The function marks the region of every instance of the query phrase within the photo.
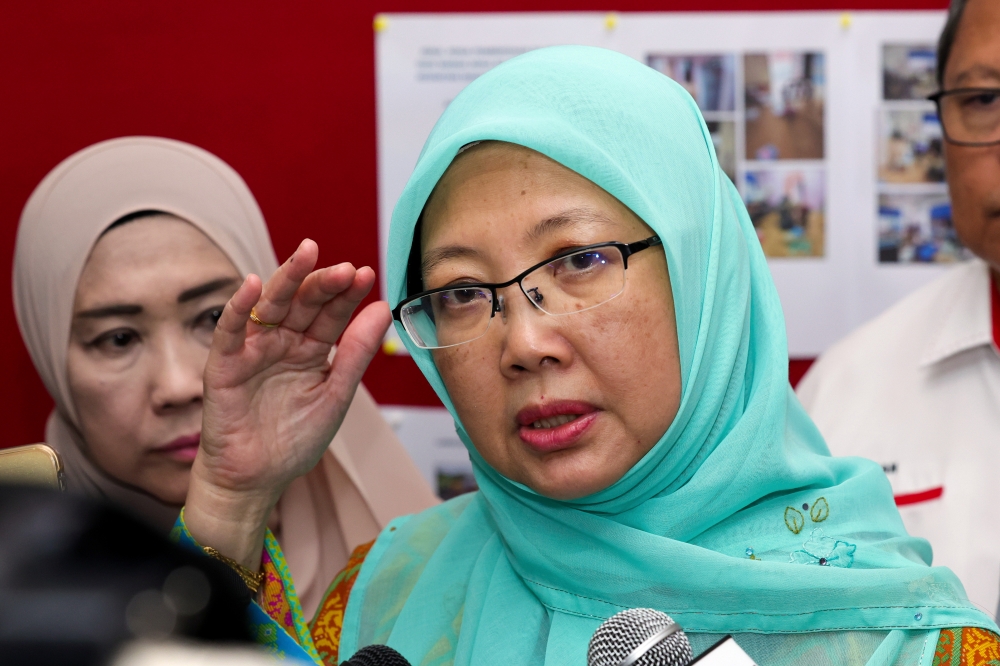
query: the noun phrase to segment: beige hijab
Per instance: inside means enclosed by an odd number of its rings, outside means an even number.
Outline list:
[[[77,425],[77,416],[67,380],[66,361],[76,286],[94,243],[109,225],[125,215],[146,209],[167,212],[192,223],[217,244],[242,274],[254,272],[266,280],[278,266],[263,216],[247,185],[233,169],[212,154],[183,142],[151,137],[126,137],[95,144],[67,158],[43,179],[26,204],[19,224],[14,265],[14,299],[18,323],[31,357],[56,405],[46,424],[46,442],[63,456],[68,492],[104,497],[130,508],[167,530],[178,515],[178,507],[166,505],[144,492],[113,479],[91,461]],[[358,391],[341,428],[317,467],[293,483],[280,499],[272,525],[282,545],[306,612],[310,617],[321,600],[327,584],[345,564],[353,547],[372,539],[394,516],[421,511],[438,502],[362,385]]]

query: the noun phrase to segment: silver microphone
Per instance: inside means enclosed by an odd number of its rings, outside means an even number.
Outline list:
[[[620,612],[605,621],[595,632],[590,642],[588,652],[588,666],[686,666],[692,659],[692,650],[689,642],[681,627],[666,614],[656,610],[644,608],[635,608]]]

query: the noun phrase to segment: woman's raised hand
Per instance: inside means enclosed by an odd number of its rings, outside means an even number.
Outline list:
[[[201,446],[193,467],[184,518],[196,540],[252,568],[258,566],[266,520],[278,498],[293,479],[309,471],[318,462],[342,422],[367,365],[377,351],[392,318],[385,302],[369,304],[348,326],[352,314],[374,284],[375,274],[368,266],[357,270],[348,263],[313,271],[318,257],[318,245],[306,239],[264,286],[255,274],[248,277],[226,306],[219,320],[205,371],[204,408]],[[337,338],[341,338],[331,362],[328,358]]]

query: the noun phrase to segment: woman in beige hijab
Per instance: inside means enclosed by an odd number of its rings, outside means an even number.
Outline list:
[[[14,267],[14,298],[18,322],[32,359],[56,405],[46,424],[46,442],[62,455],[68,492],[112,499],[166,530],[173,524],[184,498],[201,427],[201,379],[214,325],[226,301],[249,272],[268,278],[278,266],[261,211],[242,178],[222,160],[192,145],[160,138],[128,137],[98,143],[66,159],[40,183],[25,206],[18,231]],[[307,615],[311,616],[325,591],[323,586],[344,566],[353,548],[374,538],[394,516],[421,511],[437,501],[363,386],[359,388],[343,424],[315,470],[293,483],[280,499],[270,523],[285,552]]]

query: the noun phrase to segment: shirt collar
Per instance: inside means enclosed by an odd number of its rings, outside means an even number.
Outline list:
[[[930,327],[928,341],[920,360],[921,367],[932,365],[972,348],[993,344],[993,322],[991,303],[991,278],[988,266],[976,258],[967,266],[957,269],[963,272],[962,278],[951,283],[952,290],[936,315],[928,323]]]

